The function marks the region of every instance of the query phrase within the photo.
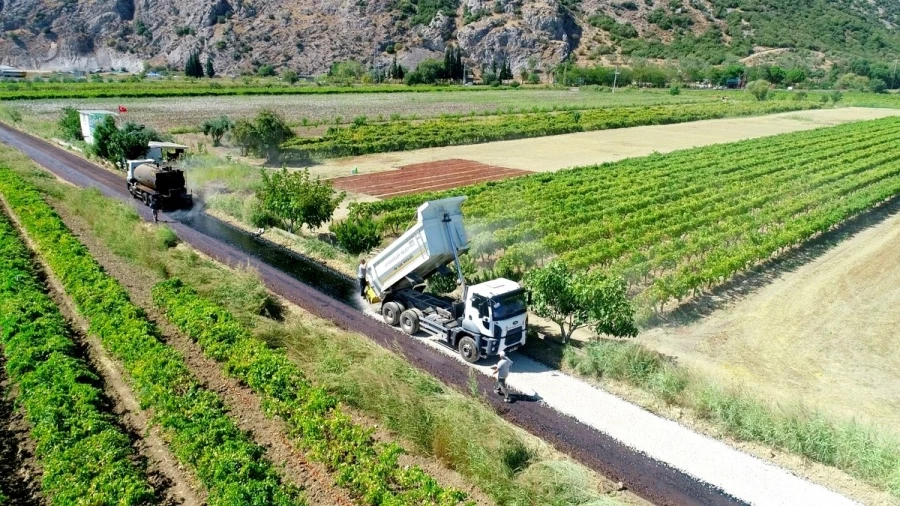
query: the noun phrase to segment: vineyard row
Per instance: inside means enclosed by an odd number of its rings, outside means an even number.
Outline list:
[[[263,399],[269,415],[278,417],[286,422],[294,439],[315,459],[323,463],[336,473],[338,485],[348,488],[364,505],[455,506],[465,499],[465,494],[452,489],[444,489],[418,466],[402,466],[397,462],[402,450],[394,443],[377,443],[372,436],[372,430],[360,427],[341,411],[336,398],[307,380],[301,370],[286,357],[284,350],[271,349],[263,342],[255,338],[225,309],[203,298],[175,278],[159,284],[153,288],[153,299],[170,321],[198,344],[207,356],[225,365],[228,374],[246,384]]]
[[[482,258],[501,257],[494,265],[515,276],[556,256],[579,268],[603,268],[626,279],[632,294],[648,305],[657,307],[717,284],[746,269],[831,228],[849,218],[900,193],[900,152],[893,148],[900,142],[900,119],[890,118],[793,134],[653,156],[470,187],[426,196],[421,195],[356,206],[357,211],[387,220],[410,220],[417,205],[426,199],[455,194],[470,195],[464,207],[473,237],[473,253]]]
[[[27,249],[4,214],[0,212],[0,338],[6,360],[7,375],[18,388],[17,404],[22,408],[35,444],[35,455],[42,470],[41,486],[44,497],[52,504],[114,504],[125,506],[154,502],[154,492],[143,469],[136,465],[130,438],[117,424],[117,420],[107,409],[98,378],[80,356],[63,316],[44,288]]]
[[[482,91],[509,89],[508,87],[492,88],[483,87],[421,86],[412,87],[403,85],[355,86],[288,86],[272,84],[266,85],[221,84],[214,82],[162,81],[154,83],[33,83],[28,82],[0,85],[0,100],[84,99],[99,98],[143,98],[166,97],[229,96],[269,95],[328,95],[354,93],[416,93]]]
[[[90,332],[98,336],[107,353],[122,363],[138,400],[143,408],[153,410],[153,422],[160,426],[172,452],[183,467],[190,470],[208,491],[208,504],[220,506],[255,504],[290,505],[306,504],[300,492],[290,485],[284,484],[272,463],[265,458],[265,449],[254,443],[227,414],[221,399],[213,392],[203,387],[177,351],[161,342],[156,329],[147,319],[142,310],[130,301],[127,293],[116,280],[107,274],[34,188],[30,187],[8,168],[0,166],[0,190],[36,247],[88,323]]]

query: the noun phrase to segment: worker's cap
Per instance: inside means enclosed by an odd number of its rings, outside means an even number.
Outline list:
[[[506,357],[506,355],[505,351],[500,351],[498,354],[499,357],[504,358]]]

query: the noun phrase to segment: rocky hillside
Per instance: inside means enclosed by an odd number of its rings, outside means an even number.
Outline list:
[[[861,56],[884,61],[900,52],[900,3],[896,0],[0,0],[0,62],[28,69],[61,69],[126,68],[135,72],[147,63],[182,68],[189,51],[198,48],[204,61],[210,54],[220,74],[251,71],[262,65],[290,67],[302,73],[322,73],[332,62],[353,59],[386,67],[396,57],[408,67],[425,58],[439,55],[449,43],[461,47],[470,66],[507,58],[516,74],[524,67],[545,68],[570,55],[580,61],[627,61],[630,57],[663,58],[694,57],[709,64],[777,48],[807,49],[836,58]]]

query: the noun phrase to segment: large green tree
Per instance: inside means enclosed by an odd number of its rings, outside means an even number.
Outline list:
[[[263,109],[252,122],[245,120],[240,120],[232,127],[232,136],[234,143],[240,146],[243,154],[254,154],[258,156],[264,156],[268,162],[275,162],[279,157],[281,144],[295,136],[294,132],[290,128],[282,116],[270,109]]]
[[[527,273],[523,281],[530,292],[530,309],[537,316],[551,320],[559,326],[562,340],[567,343],[575,330],[584,327],[592,327],[595,332],[620,337],[633,337],[637,335],[637,329],[634,323],[634,310],[627,296],[625,283],[621,279],[610,277],[599,271],[591,273],[571,270],[564,262],[557,260],[542,268],[534,269]]]
[[[143,126],[128,121],[120,130],[116,124],[113,116],[106,116],[102,122],[94,128],[94,144],[92,150],[95,155],[122,167],[126,160],[138,159],[146,156],[150,141],[157,137],[155,132]]]
[[[198,78],[204,77],[204,73],[198,52],[193,50],[189,55],[185,64],[185,74],[187,77]]]

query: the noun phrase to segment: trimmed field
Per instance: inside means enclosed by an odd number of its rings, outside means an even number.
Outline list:
[[[900,192],[900,153],[894,148],[900,140],[900,117],[873,121],[650,157],[547,174],[538,174],[502,182],[358,205],[358,210],[375,215],[405,213],[411,221],[417,206],[428,199],[461,194],[470,196],[464,209],[474,236],[473,255],[488,259],[484,268],[499,270],[499,274],[517,276],[550,258],[560,258],[577,268],[600,268],[624,278],[641,308],[659,311],[669,302],[677,302],[719,284],[736,274],[791,248]]]
[[[499,181],[529,174],[527,171],[492,166],[468,160],[456,159],[427,163],[413,164],[402,167],[396,171],[385,172],[331,179],[334,187],[351,192],[384,198],[457,188],[463,186],[491,181]]]
[[[739,284],[736,292],[714,298],[718,303],[709,308],[710,300],[698,308],[699,315],[680,315],[672,324],[650,329],[639,335],[639,341],[724,384],[739,383],[751,391],[788,407],[802,401],[806,406],[843,419],[852,419],[900,439],[900,349],[897,345],[897,330],[900,325],[900,201],[896,201],[853,225],[848,232],[829,237],[791,255],[760,279],[753,276]]]

